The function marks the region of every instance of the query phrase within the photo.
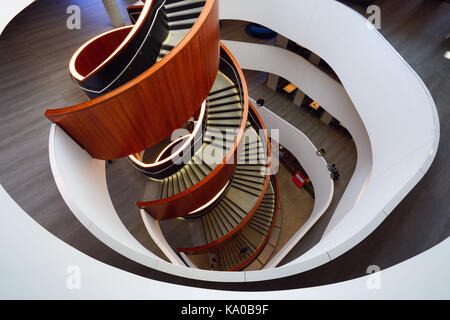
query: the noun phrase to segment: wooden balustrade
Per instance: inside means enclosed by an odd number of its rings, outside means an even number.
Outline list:
[[[237,165],[238,147],[242,139],[245,129],[247,121],[249,104],[248,101],[248,92],[247,87],[243,73],[236,61],[227,48],[222,43],[221,46],[226,52],[231,59],[236,69],[242,85],[243,99],[242,118],[238,133],[235,140],[232,148],[228,151],[223,160],[209,175],[190,188],[173,196],[155,201],[138,202],[137,205],[158,220],[172,219],[181,216],[183,216],[195,210],[208,202],[221,191],[225,184],[229,182]]]
[[[162,60],[137,77],[125,84],[97,98],[81,104],[64,108],[47,110],[45,114],[51,122],[56,123],[93,157],[99,159],[115,159],[145,150],[168,137],[172,131],[180,127],[199,110],[214,82],[219,66],[219,20],[217,0],[207,0],[202,12],[194,25],[184,39]]]
[[[199,246],[187,248],[180,248],[176,249],[180,252],[183,252],[187,254],[200,254],[209,252],[222,245],[226,241],[228,240],[241,230],[248,222],[254,214],[263,198],[267,188],[269,182],[271,166],[271,151],[270,147],[268,134],[265,126],[255,108],[249,102],[249,108],[252,108],[254,113],[258,119],[258,121],[264,131],[265,139],[267,143],[267,154],[268,160],[267,169],[267,173],[261,193],[257,201],[253,207],[248,213],[246,217],[236,226],[228,233],[212,242]]]

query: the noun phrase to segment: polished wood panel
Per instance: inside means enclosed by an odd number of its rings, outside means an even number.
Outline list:
[[[237,161],[238,147],[241,142],[245,130],[248,114],[248,108],[249,108],[247,87],[243,73],[233,56],[222,43],[221,46],[231,59],[237,71],[242,84],[243,100],[242,118],[238,133],[234,142],[233,146],[227,153],[222,162],[206,177],[190,188],[171,197],[166,198],[154,201],[138,202],[137,205],[141,208],[145,210],[156,219],[161,220],[171,219],[182,216],[200,207],[211,200],[225,185],[231,178],[237,165]]]
[[[217,0],[207,0],[203,10],[197,21],[188,34],[165,58],[142,74],[126,84],[104,95],[82,104],[60,109],[46,110],[45,115],[52,121],[59,125],[81,146],[93,157],[99,159],[115,159],[144,150],[163,140],[184,123],[199,110],[210,90],[217,74],[219,63],[219,21]]]
[[[234,149],[232,155],[234,159],[234,164],[228,164],[224,163],[218,166],[206,177],[192,187],[171,197],[166,198],[154,201],[142,202],[138,202],[137,204],[139,208],[143,209],[157,220],[165,220],[183,216],[192,211],[202,206],[216,196],[220,191],[228,182],[233,174],[237,163],[237,154],[236,149]]]
[[[224,242],[232,237],[244,227],[249,221],[256,211],[262,200],[266,191],[269,182],[271,166],[271,152],[270,145],[271,144],[267,143],[267,156],[268,156],[267,173],[261,193],[257,201],[254,206],[243,220],[237,225],[228,233],[212,242],[199,246],[187,248],[178,248],[177,251],[186,253],[187,254],[200,254],[209,252],[224,244]],[[266,141],[268,142],[269,140],[267,131],[262,120],[254,107],[249,102],[249,106],[253,111],[253,112],[257,117],[264,131]]]
[[[134,5],[127,7],[127,11],[131,22],[133,25],[137,20],[144,6],[142,5]]]

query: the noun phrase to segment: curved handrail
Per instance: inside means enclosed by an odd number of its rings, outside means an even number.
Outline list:
[[[93,98],[111,90],[134,78],[149,68],[156,62],[157,56],[156,48],[161,48],[164,40],[168,36],[167,20],[164,8],[165,0],[153,0],[152,5],[139,15],[138,20],[124,39],[115,50],[100,63],[95,59],[103,59],[104,57],[98,53],[103,51],[102,46],[105,42],[101,35],[94,38],[78,49],[71,59],[69,65],[69,69],[72,77],[76,84],[91,98]],[[87,70],[91,72],[84,77],[77,72],[77,66],[83,66],[83,64],[91,67]],[[92,71],[92,62],[90,61],[94,61],[94,68]]]
[[[207,110],[206,106],[206,102],[204,100],[197,123],[192,133],[187,136],[182,145],[174,152],[160,159],[159,157],[152,163],[145,163],[134,154],[128,156],[128,159],[135,168],[144,174],[150,177],[159,179],[174,173],[183,165],[181,160],[185,160],[186,156],[192,155],[192,150],[196,150],[196,146],[202,141],[202,137],[205,127],[204,123],[206,119]]]
[[[248,212],[245,218],[229,232],[221,237],[209,243],[203,245],[187,248],[177,248],[177,252],[183,252],[187,254],[199,254],[209,252],[222,244],[229,239],[243,228],[249,221],[251,219],[258,208],[263,198],[268,186],[272,161],[271,160],[271,151],[267,131],[264,124],[253,106],[249,101],[249,112],[252,124],[257,126],[264,130],[264,136],[260,138],[266,141],[263,141],[263,145],[267,151],[267,157],[266,176],[264,182],[264,184],[259,197],[252,209]]]
[[[46,111],[45,115],[53,122],[58,124],[93,157],[105,160],[118,158],[142,151],[165,139],[174,130],[182,126],[191,116],[197,112],[208,94],[217,74],[219,63],[219,37],[218,0],[207,0],[200,15],[192,28],[176,47],[163,59],[129,82],[95,99],[74,106]],[[177,95],[166,94],[177,89]],[[172,117],[175,112],[178,117]]]
[[[110,53],[97,65],[84,74],[79,74],[79,58],[88,53],[88,49],[98,40],[110,32],[115,30],[115,29],[108,31],[97,36],[91,39],[86,42],[81,46],[76,51],[72,56],[69,63],[69,70],[72,76],[77,80],[81,82],[91,77],[99,70],[112,60],[118,57],[124,50],[129,43],[135,38],[139,31],[143,28],[143,24],[145,20],[147,20],[153,5],[156,0],[153,0],[146,3],[143,7],[138,19],[134,25],[132,26],[130,31],[120,44]],[[161,2],[163,3],[166,1],[164,0]]]
[[[237,165],[237,153],[239,145],[244,133],[248,116],[249,103],[248,102],[248,91],[244,75],[236,60],[225,46],[221,43],[221,47],[225,52],[233,63],[238,73],[242,87],[243,97],[242,119],[233,145],[228,151],[223,160],[219,165],[204,178],[200,182],[185,190],[172,196],[158,200],[137,202],[138,207],[145,210],[156,219],[161,220],[171,219],[182,216],[197,209],[206,203],[216,195],[225,185],[231,178]]]
[[[132,5],[128,7],[127,6],[127,10],[131,23],[134,24],[137,22],[138,18],[141,13],[144,6],[145,5]],[[138,16],[137,17],[137,18],[134,17]]]

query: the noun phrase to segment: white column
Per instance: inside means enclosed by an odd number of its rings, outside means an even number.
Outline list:
[[[325,109],[320,119],[322,122],[328,125],[331,121],[333,118]]]
[[[266,86],[275,91],[278,83],[279,77],[279,76],[269,73],[268,78],[266,84]],[[287,48],[288,43],[289,39],[285,37],[279,34],[278,34],[275,42],[275,46],[285,49]]]
[[[120,27],[125,25],[124,22],[117,5],[116,0],[102,0],[104,6],[112,24],[114,28]]]
[[[271,89],[275,91],[276,91],[277,86],[279,78],[279,76],[271,73],[269,73],[268,76],[266,83],[266,86]]]
[[[320,63],[321,58],[317,55],[315,53],[311,52],[309,59],[309,60],[312,64],[317,65]]]
[[[275,42],[275,46],[285,49],[287,48],[288,42],[289,40],[285,37],[279,34],[278,35]]]
[[[297,106],[301,106],[302,103],[305,96],[305,95],[301,89],[297,88],[296,94],[294,98],[293,103],[297,105]]]

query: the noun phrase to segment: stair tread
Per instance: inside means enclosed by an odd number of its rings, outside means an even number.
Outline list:
[[[196,22],[197,18],[190,18],[186,19],[180,20],[168,22],[169,29],[170,29],[176,26],[192,25]]]
[[[163,43],[163,45],[167,45],[175,47],[186,35],[189,31],[189,29],[183,29],[179,30],[170,30],[166,39]]]
[[[207,243],[209,243],[213,241],[209,230],[208,224],[206,220],[206,217],[204,216],[202,216],[202,222],[204,227],[204,231]]]
[[[200,14],[203,9],[203,7],[195,7],[197,8],[192,8],[183,10],[175,11],[167,14],[167,17],[169,21],[179,19],[183,17],[188,16],[192,18],[197,18]]]
[[[165,9],[169,12],[179,11],[181,10],[185,10],[188,8],[184,9],[182,8],[189,7],[187,8],[194,6],[200,6],[204,5],[205,1],[206,0],[181,0],[183,1],[179,1],[171,3],[165,5]]]

